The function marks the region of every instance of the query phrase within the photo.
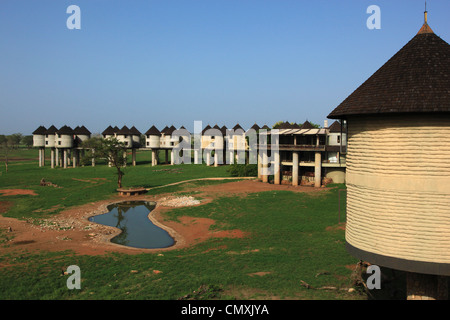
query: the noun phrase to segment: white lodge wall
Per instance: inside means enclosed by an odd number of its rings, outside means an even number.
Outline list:
[[[348,123],[347,184],[348,189],[346,238],[348,243],[359,249],[382,255],[416,261],[450,263],[450,117],[435,115],[367,116],[350,117]]]

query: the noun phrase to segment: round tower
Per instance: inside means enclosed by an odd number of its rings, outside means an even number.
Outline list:
[[[355,257],[378,265],[409,272],[408,290],[414,290],[414,283],[439,283],[443,276],[450,276],[450,167],[447,162],[450,157],[450,145],[447,140],[450,135],[450,45],[433,33],[426,21],[417,35],[333,111],[327,118],[346,120],[348,133],[346,171],[347,193],[347,211],[346,240],[348,249]],[[429,297],[440,298],[436,289]]]
[[[156,149],[160,148],[160,141],[161,133],[154,125],[145,133],[146,137],[146,146],[147,148]]]
[[[56,147],[59,148],[72,148],[74,143],[74,134],[73,129],[66,125],[62,127],[56,132]]]
[[[44,126],[40,126],[32,133],[33,135],[33,146],[36,147],[45,147],[45,134],[47,130]]]

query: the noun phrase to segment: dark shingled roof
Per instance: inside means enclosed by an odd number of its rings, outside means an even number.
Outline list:
[[[225,138],[227,131],[227,127],[225,125],[219,130],[221,130],[222,136],[224,136]]]
[[[53,125],[51,126],[46,130],[45,134],[48,135],[53,135],[59,130]]]
[[[75,134],[80,135],[90,135],[91,133],[85,126],[81,126],[81,127],[78,126],[73,130]]]
[[[236,124],[233,128],[234,131],[236,131],[240,129],[240,130],[244,131],[244,129],[238,124]]]
[[[315,128],[309,121],[305,121],[300,128],[301,129],[315,129]]]
[[[132,126],[129,131],[130,131],[132,135],[141,135],[141,132],[134,126]]]
[[[276,129],[291,129],[292,127],[292,125],[287,121],[285,122],[284,122],[277,126]]]
[[[339,121],[335,121],[329,128],[329,132],[332,133],[341,133],[341,123],[340,125]]]
[[[252,129],[256,131],[257,131],[261,129],[256,123],[249,129]]]
[[[167,125],[161,132],[162,134],[166,134],[169,129],[169,128]]]
[[[174,127],[173,124],[170,128],[169,127],[165,133],[167,135],[171,135],[175,130],[176,132],[176,127]]]
[[[261,129],[267,130],[271,130],[269,126],[268,128],[268,125],[264,125]]]
[[[418,34],[412,39],[365,82],[329,114],[328,118],[334,119],[345,118],[351,115],[374,114],[430,113],[450,113],[450,45],[433,33],[429,25],[425,24]]]
[[[37,128],[32,134],[35,135],[45,135],[47,130],[44,126],[41,126]]]
[[[161,133],[154,125],[144,134],[147,135],[158,135],[158,137]]]
[[[58,134],[63,135],[72,135],[74,133],[73,130],[73,129],[66,125],[64,125],[64,126],[60,128],[57,132]]]
[[[122,135],[130,135],[132,134],[129,128],[125,125],[118,131],[117,130],[117,134]]]
[[[102,135],[114,135],[114,131],[115,132],[113,127],[112,126],[108,126],[102,133]]]
[[[202,135],[204,135],[207,130],[211,129],[211,126],[208,124],[202,131]]]

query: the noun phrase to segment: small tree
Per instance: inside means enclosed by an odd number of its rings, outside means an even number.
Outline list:
[[[122,179],[125,174],[122,168],[126,167],[127,161],[126,152],[127,148],[125,144],[114,137],[105,139],[101,138],[92,138],[88,140],[83,143],[83,147],[89,149],[82,161],[85,165],[88,162],[93,159],[101,159],[106,161],[110,166],[115,168],[117,173],[118,181],[117,179],[118,188],[122,188]]]
[[[21,140],[21,144],[25,145],[28,149],[29,148],[33,146],[33,136],[31,135],[26,135],[28,136],[23,136]]]
[[[8,156],[12,148],[13,143],[12,138],[11,140],[9,135],[8,137],[0,134],[0,147],[1,155],[3,156],[5,164],[5,168],[6,174],[8,171]]]

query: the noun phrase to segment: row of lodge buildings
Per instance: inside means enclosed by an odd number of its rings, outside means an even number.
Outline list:
[[[270,156],[266,161],[260,152],[260,140],[253,144],[248,139],[248,132],[263,133],[270,140],[272,130],[266,125],[261,128],[256,124],[246,131],[238,124],[232,128],[206,125],[201,132],[200,148],[196,149],[190,142],[193,151],[194,164],[205,163],[209,166],[236,163],[258,163],[258,177],[265,182],[272,181],[276,184],[289,183],[293,185],[313,185],[317,187],[321,186],[323,182],[330,181],[341,183],[345,182],[346,131],[337,120],[329,126],[326,119],[323,128],[317,128],[307,121],[302,125],[292,124],[285,122],[277,127],[278,139],[278,149],[272,152],[271,143],[264,146]],[[45,148],[50,148],[50,163],[52,168],[59,166],[64,168],[79,166],[81,157],[85,151],[82,143],[91,138],[91,132],[83,126],[73,129],[65,125],[59,129],[52,125],[48,129],[41,126],[33,132],[33,146],[39,149],[39,166],[45,166]],[[102,133],[102,138],[109,138],[114,137],[128,148],[131,154],[131,164],[136,166],[136,150],[151,151],[152,166],[158,164],[159,152],[165,152],[165,163],[175,164],[174,153],[181,140],[180,133],[190,134],[183,126],[177,130],[174,126],[167,127],[160,131],[154,125],[143,134],[133,126],[129,129],[126,125],[121,128],[109,126]],[[271,174],[264,174],[263,167],[265,163],[274,169]],[[255,150],[258,155],[254,162],[250,161],[250,151]],[[94,159],[91,165],[96,165]]]

